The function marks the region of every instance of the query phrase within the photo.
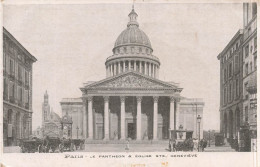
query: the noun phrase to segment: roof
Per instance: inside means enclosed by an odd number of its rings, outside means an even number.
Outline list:
[[[233,44],[238,38],[239,36],[243,34],[243,29],[239,29],[237,32],[230,41],[225,48],[221,51],[217,57],[219,60],[221,56],[226,53],[226,52]]]
[[[180,88],[176,85],[171,84],[142,74],[134,71],[128,71],[118,75],[106,78],[102,80],[86,85],[85,84],[83,88],[81,88],[82,91],[86,89],[108,89],[112,90],[117,89],[151,89],[155,90],[166,89],[172,90],[174,89],[180,92],[183,88]]]
[[[61,103],[60,101],[61,105],[63,103],[82,103],[83,102],[81,98],[62,98]]]
[[[15,43],[28,57],[34,62],[38,61],[37,60],[29,51],[26,51],[28,50],[24,48],[23,45],[22,45],[18,42],[16,38],[14,38],[14,36],[3,27],[3,31],[4,35],[5,35]]]

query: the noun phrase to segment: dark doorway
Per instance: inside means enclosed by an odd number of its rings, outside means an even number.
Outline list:
[[[133,123],[129,123],[127,124],[128,132],[128,138],[135,139],[135,124]]]
[[[193,132],[186,132],[186,139],[192,138],[192,136]]]

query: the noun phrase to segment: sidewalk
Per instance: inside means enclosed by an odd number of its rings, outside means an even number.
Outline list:
[[[3,153],[20,153],[21,151],[20,147],[18,146],[7,146],[9,147],[4,147]]]
[[[210,147],[206,147],[204,150],[204,152],[236,152],[234,148],[233,150],[230,146],[219,146],[211,145]]]

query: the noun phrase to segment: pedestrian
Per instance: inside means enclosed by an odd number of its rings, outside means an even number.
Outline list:
[[[192,150],[197,151],[198,151],[199,144],[197,139],[195,137],[193,140],[194,145],[193,147],[194,149]]]
[[[126,146],[125,150],[129,150],[130,149],[129,146],[129,142],[130,144],[129,139],[128,137],[126,144]]]
[[[177,140],[173,139],[171,141],[171,152],[176,152],[176,141]]]

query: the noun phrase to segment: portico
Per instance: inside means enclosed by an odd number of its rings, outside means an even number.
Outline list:
[[[176,122],[175,115],[178,115],[178,106],[180,95],[182,88],[178,88],[177,86],[143,75],[134,71],[129,71],[113,77],[107,78],[101,81],[86,85],[85,87],[81,89],[83,93],[83,103],[85,111],[83,111],[83,120],[87,120],[88,123],[84,123],[85,127],[82,134],[88,138],[86,139],[122,140],[129,138],[137,140],[154,139],[152,140],[165,139],[169,137],[168,130],[170,129],[174,129]]]

